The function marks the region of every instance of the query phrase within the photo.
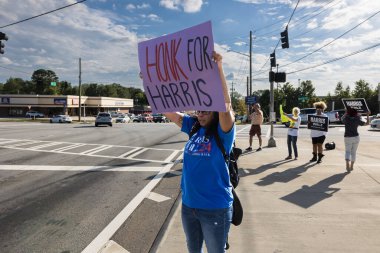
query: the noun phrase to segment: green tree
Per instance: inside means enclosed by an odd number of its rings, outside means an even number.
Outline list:
[[[6,82],[3,87],[3,93],[6,94],[24,94],[25,86],[25,82],[23,79],[19,78],[14,78],[10,77]]]
[[[50,95],[58,93],[57,92],[56,87],[51,87],[49,83],[54,82],[58,83],[58,78],[54,71],[50,70],[41,69],[34,71],[31,78],[32,82],[34,82],[36,86],[36,91],[35,89],[36,94],[46,95]]]
[[[370,84],[365,81],[361,79],[359,81],[355,82],[355,87],[352,93],[353,97],[358,98],[364,98],[367,100],[371,97],[373,92],[371,88]]]

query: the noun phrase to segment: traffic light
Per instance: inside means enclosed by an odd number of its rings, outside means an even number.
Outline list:
[[[3,40],[8,40],[8,38],[6,34],[1,32],[0,33],[0,54],[4,54],[4,49],[3,49],[5,45],[4,44],[2,41]]]
[[[288,48],[289,48],[289,42],[288,33],[288,29],[286,26],[286,29],[282,32],[281,33],[281,39],[282,47],[283,49]]]
[[[277,72],[279,73],[274,73],[274,81],[277,82],[286,82],[286,73],[284,72]]]
[[[276,61],[275,50],[274,52],[270,54],[270,57],[271,67],[276,67]]]
[[[275,78],[275,73],[272,71],[270,71],[269,74],[269,82],[273,82]]]

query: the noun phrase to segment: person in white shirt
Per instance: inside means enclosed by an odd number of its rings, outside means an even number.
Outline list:
[[[311,160],[309,161],[312,162],[317,161],[317,163],[321,163],[324,155],[323,152],[323,144],[326,138],[326,136],[327,132],[316,130],[311,130],[310,135],[312,139],[313,151],[313,156]],[[328,117],[327,116],[327,115],[323,113],[324,111],[327,107],[325,103],[323,102],[316,102],[312,105],[316,108],[316,113],[315,115]]]
[[[289,118],[290,122],[287,138],[288,151],[288,155],[285,159],[287,160],[292,159],[292,147],[293,145],[294,155],[294,159],[297,160],[298,156],[297,144],[297,140],[299,131],[299,127],[301,123],[301,117],[299,117],[300,110],[297,106],[292,109],[292,116],[288,116],[288,114],[284,113],[285,116]]]

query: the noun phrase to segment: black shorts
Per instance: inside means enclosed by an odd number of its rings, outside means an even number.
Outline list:
[[[261,126],[259,125],[251,125],[250,133],[249,131],[250,136],[255,136],[253,135],[261,136]]]
[[[314,137],[312,139],[312,144],[323,144],[326,138],[326,136],[322,135],[324,136]]]

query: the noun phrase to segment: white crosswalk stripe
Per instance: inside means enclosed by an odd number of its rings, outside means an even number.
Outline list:
[[[19,150],[25,150],[37,152],[55,153],[64,154],[105,158],[142,161],[148,162],[169,164],[167,163],[174,163],[173,159],[175,159],[183,150],[169,149],[151,148],[137,147],[114,145],[93,144],[79,143],[59,142],[41,141],[22,139],[12,139],[0,138],[0,148],[3,148]],[[155,151],[163,153],[161,159],[143,159],[144,153],[149,151]],[[128,150],[122,154],[112,155],[105,155],[103,152],[112,148],[118,150]],[[47,148],[57,146],[55,149]]]

